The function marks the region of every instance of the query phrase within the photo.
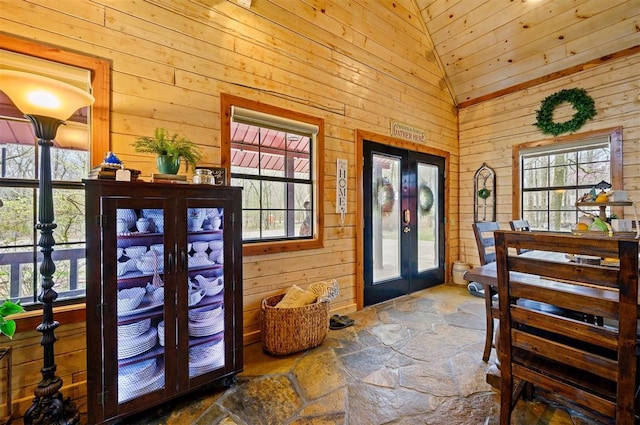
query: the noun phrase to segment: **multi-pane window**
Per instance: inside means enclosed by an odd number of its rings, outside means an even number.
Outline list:
[[[0,301],[8,298],[13,300],[20,299],[23,305],[34,304],[40,291],[41,278],[39,268],[42,258],[38,244],[40,236],[36,228],[38,207],[39,151],[32,125],[0,90]],[[89,174],[89,109],[85,107],[68,120],[66,125],[60,127],[51,150],[51,171],[53,183],[53,201],[56,227],[53,233],[55,244],[52,256],[56,268],[53,279],[59,300],[84,297],[86,284],[85,255],[85,203],[84,190],[81,180]],[[63,80],[86,90],[90,90],[90,71],[0,50],[0,66],[28,72],[41,73],[44,68],[48,71],[47,76]]]
[[[576,201],[586,192],[591,190],[602,181],[611,182],[611,150],[608,138],[601,138],[577,143],[559,144],[537,148],[524,149],[520,151],[521,191],[521,210],[522,218],[528,220],[532,229],[554,231],[569,231],[583,213],[576,208]],[[597,207],[595,211],[586,211],[598,214]]]
[[[232,185],[243,187],[242,216],[243,242],[248,243],[297,239],[312,239],[317,230],[315,216],[317,211],[315,181],[315,166],[317,126],[303,121],[297,121],[266,113],[236,106],[232,106],[230,129],[230,168]]]

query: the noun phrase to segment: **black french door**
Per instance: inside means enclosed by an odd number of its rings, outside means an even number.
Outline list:
[[[444,158],[423,153],[405,150],[365,140],[364,147],[364,284],[364,305],[370,305],[443,283],[445,274],[444,242],[445,238],[444,229]]]

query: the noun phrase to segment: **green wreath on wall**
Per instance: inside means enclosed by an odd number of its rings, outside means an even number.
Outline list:
[[[571,89],[564,89],[547,97],[542,101],[540,109],[536,111],[536,122],[535,126],[539,128],[543,134],[547,134],[555,136],[568,132],[574,132],[583,126],[586,121],[593,118],[596,114],[594,100],[587,94],[586,90],[577,88]],[[556,107],[565,102],[570,103],[576,111],[571,120],[560,123],[553,122],[553,113]]]

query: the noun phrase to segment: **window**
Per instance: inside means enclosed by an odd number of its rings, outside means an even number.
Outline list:
[[[323,121],[317,118],[230,96],[223,96],[222,103],[228,122],[223,123],[223,156],[229,155],[222,163],[230,169],[231,185],[243,187],[242,219],[244,250],[245,254],[287,251],[321,246],[322,227],[319,220],[321,208],[321,188],[317,174],[322,168],[321,154]]]
[[[86,178],[92,163],[101,162],[91,155],[104,155],[109,123],[108,114],[108,63],[69,52],[42,47],[36,44],[0,35],[0,67],[36,73],[58,79],[92,92],[96,98],[93,110],[85,108],[75,113],[58,131],[51,154],[55,222],[57,226],[53,233],[55,244],[52,255],[56,268],[53,278],[59,301],[76,302],[85,295],[85,226],[84,189],[80,179]],[[20,299],[24,305],[36,304],[41,282],[39,270],[42,255],[38,246],[39,232],[34,228],[37,221],[39,151],[32,126],[0,90],[0,299]],[[99,126],[90,125],[93,119],[98,119]],[[97,107],[99,112],[94,116],[90,115]]]
[[[578,210],[575,204],[579,198],[603,180],[612,184],[614,188],[621,188],[622,181],[620,167],[621,161],[618,157],[621,144],[620,132],[609,133],[592,133],[579,139],[573,137],[555,139],[550,143],[537,144],[533,146],[522,145],[516,148],[519,167],[513,173],[519,175],[520,191],[519,216],[529,221],[531,228],[536,230],[559,231],[569,232],[584,212],[589,212],[597,215],[600,210]]]

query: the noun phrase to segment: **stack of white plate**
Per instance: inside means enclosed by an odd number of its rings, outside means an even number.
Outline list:
[[[189,320],[189,335],[193,337],[202,337],[216,334],[224,330],[224,316],[215,315],[203,318],[199,320]]]
[[[189,376],[191,377],[200,375],[224,366],[224,339],[222,339],[195,346],[189,349]]]
[[[152,377],[156,370],[156,359],[152,358],[120,367],[118,370],[118,383],[119,393],[123,391],[127,392],[132,392],[138,389],[140,383],[146,381]]]
[[[223,310],[222,304],[218,304],[220,305],[207,306],[190,309],[188,314],[190,321],[197,322],[210,320],[216,318],[222,314]]]
[[[129,339],[137,337],[143,334],[149,330],[151,321],[150,319],[145,319],[140,321],[131,323],[126,325],[122,325],[118,326],[117,332],[119,341],[123,339]]]
[[[119,403],[124,402],[136,397],[146,394],[164,387],[165,382],[164,365],[161,361],[157,363],[155,359],[151,359],[153,367],[149,368],[151,373],[147,370],[140,367],[138,369],[138,374],[142,371],[149,376],[145,379],[134,379],[135,374],[130,378],[125,378],[121,383],[119,375],[118,399]],[[147,361],[143,361],[144,365],[145,367]]]
[[[154,327],[150,327],[147,331],[140,335],[133,337],[127,337],[119,338],[118,343],[118,359],[122,359],[132,357],[138,355],[147,351],[154,347],[158,339],[157,340],[158,330]]]
[[[164,321],[160,321],[158,325],[158,337],[159,343],[161,346],[165,346],[165,337],[164,339],[165,333],[165,323]]]

